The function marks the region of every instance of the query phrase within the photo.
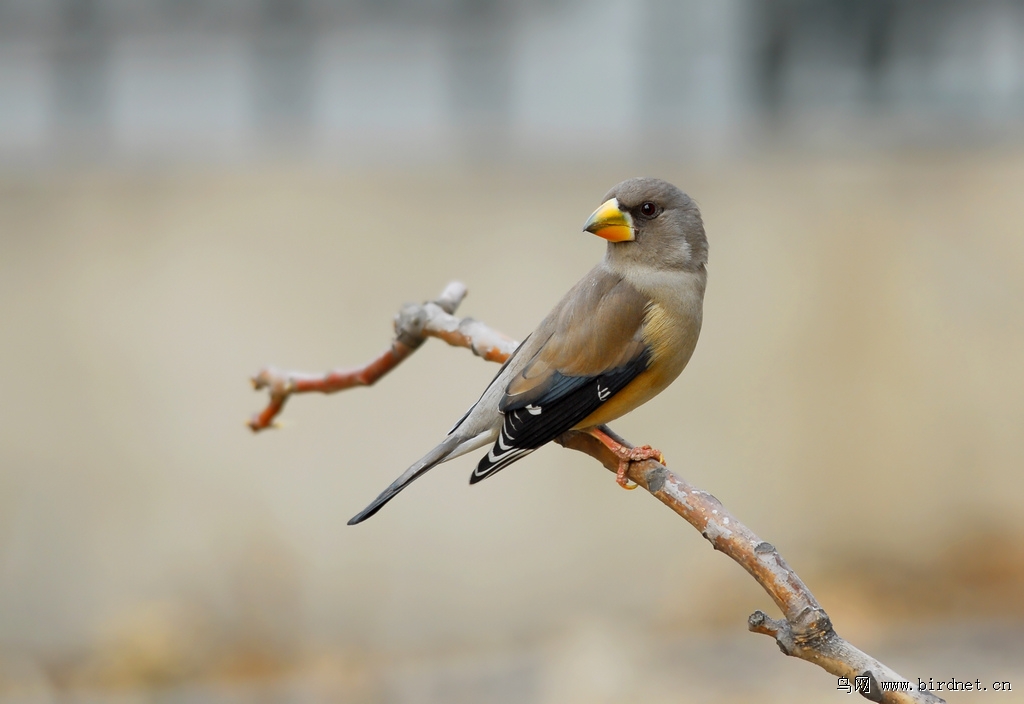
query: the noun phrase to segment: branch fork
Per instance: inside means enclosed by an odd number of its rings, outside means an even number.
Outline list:
[[[637,448],[605,426],[589,431],[569,431],[555,440],[559,445],[589,454],[615,474],[624,487],[626,479],[643,488],[697,529],[705,539],[748,572],[782,611],[783,619],[774,619],[758,609],[748,618],[748,630],[773,637],[783,654],[810,662],[839,677],[868,683],[857,690],[868,700],[889,704],[945,702],[853,646],[837,634],[827,613],[771,543],[762,540],[726,509],[714,495],[693,486],[667,468],[659,453],[645,446]],[[250,379],[255,389],[269,391],[269,404],[247,422],[254,433],[272,427],[291,394],[311,392],[332,393],[356,386],[370,386],[409,356],[429,337],[437,337],[452,346],[467,348],[488,361],[505,362],[519,343],[471,318],[458,318],[453,315],[467,293],[465,285],[452,281],[437,299],[423,304],[405,304],[395,318],[395,337],[390,347],[364,366],[316,375],[265,368]],[[907,691],[882,691],[881,683],[908,682]]]
[[[298,393],[318,392],[328,394],[360,386],[370,386],[397,366],[422,345],[428,337],[436,337],[455,347],[465,347],[489,361],[504,361],[518,346],[517,342],[470,318],[457,318],[453,315],[467,293],[465,285],[460,282],[451,282],[435,300],[420,304],[404,304],[394,318],[395,336],[389,348],[363,366],[346,369],[337,369],[321,374],[311,374],[266,367],[249,379],[255,390],[268,390],[269,401],[266,407],[248,420],[247,425],[254,433],[276,426],[275,422],[291,395]]]

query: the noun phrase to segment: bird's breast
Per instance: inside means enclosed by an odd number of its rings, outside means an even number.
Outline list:
[[[647,369],[575,427],[588,428],[610,422],[628,413],[660,393],[679,375],[688,362],[695,348],[701,327],[701,308],[685,306],[680,309],[675,309],[653,301],[646,310],[641,336],[650,352],[650,361]]]

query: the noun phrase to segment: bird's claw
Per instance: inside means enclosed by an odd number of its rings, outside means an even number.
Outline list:
[[[620,459],[619,465],[617,469],[616,477],[616,481],[620,487],[626,490],[635,490],[639,485],[630,481],[627,477],[626,473],[630,464],[630,460],[626,459]]]

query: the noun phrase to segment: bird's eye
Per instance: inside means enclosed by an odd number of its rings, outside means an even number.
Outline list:
[[[654,218],[660,213],[659,209],[655,203],[648,201],[640,205],[640,211],[642,215],[648,218]]]

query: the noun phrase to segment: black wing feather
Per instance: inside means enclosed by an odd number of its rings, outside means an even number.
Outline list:
[[[649,366],[650,352],[645,349],[640,355],[626,364],[596,376],[584,377],[568,376],[555,372],[550,388],[530,403],[514,405],[504,409],[505,418],[495,445],[480,461],[469,482],[475,483],[493,474],[562,434],[590,415]]]

